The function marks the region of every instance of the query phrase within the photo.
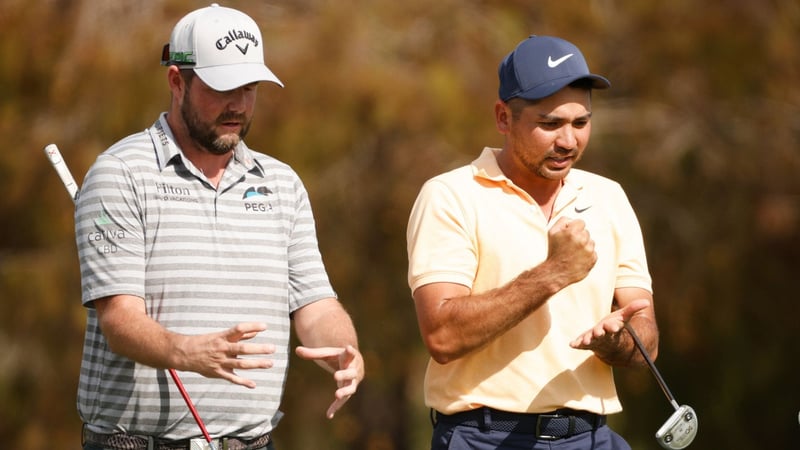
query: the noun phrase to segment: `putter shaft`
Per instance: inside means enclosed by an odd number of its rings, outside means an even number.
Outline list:
[[[629,323],[625,323],[625,327],[633,339],[636,346],[646,361],[648,366],[668,400],[669,400],[675,410],[679,410],[679,405],[666,384],[666,383],[656,367],[654,363],[638,336],[630,325]]]

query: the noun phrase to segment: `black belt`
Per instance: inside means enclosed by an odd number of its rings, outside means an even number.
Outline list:
[[[122,450],[147,450],[151,448],[155,450],[167,450],[190,449],[193,441],[208,442],[204,439],[166,440],[152,438],[152,448],[148,445],[150,440],[147,436],[133,435],[122,433],[105,434],[92,432],[84,425],[83,430],[83,443],[93,444],[107,449]],[[263,435],[250,440],[228,437],[211,440],[218,450],[252,450],[264,447],[270,442],[271,438],[269,433]]]
[[[536,435],[538,439],[551,440],[566,438],[582,433],[595,430],[606,424],[606,416],[583,411],[562,409],[549,413],[535,414],[506,412],[485,407],[473,410],[447,415],[436,412],[436,420],[447,424],[468,426],[488,430],[532,434]]]

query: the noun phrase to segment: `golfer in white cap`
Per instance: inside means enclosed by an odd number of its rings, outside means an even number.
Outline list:
[[[282,417],[279,407],[288,369],[290,332],[293,327],[302,345],[295,350],[300,357],[316,361],[332,372],[335,381],[327,414],[331,418],[355,392],[365,373],[352,321],[333,291],[318,249],[315,226],[307,193],[296,173],[286,164],[248,148],[243,141],[251,124],[259,81],[283,84],[264,63],[264,41],[256,22],[241,12],[214,4],[190,13],[178,22],[162,55],[171,96],[170,107],[148,129],[122,139],[100,155],[87,174],[77,200],[75,219],[82,280],[82,300],[88,315],[78,393],[78,410],[83,423],[83,449],[174,449],[203,448],[208,443],[167,371],[175,369],[217,449],[274,449],[270,433]]]

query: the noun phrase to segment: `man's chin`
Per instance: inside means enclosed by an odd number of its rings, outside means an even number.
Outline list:
[[[568,174],[572,167],[564,167],[566,168],[553,169],[549,168],[545,170],[541,170],[538,172],[541,177],[548,180],[553,181],[560,181],[564,179]]]
[[[231,134],[220,135],[214,142],[212,152],[218,154],[224,154],[229,152],[236,148],[240,141],[241,140],[238,134],[230,133]]]

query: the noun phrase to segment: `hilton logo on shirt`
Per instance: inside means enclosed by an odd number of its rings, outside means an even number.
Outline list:
[[[198,199],[194,197],[192,191],[185,187],[179,187],[167,184],[168,183],[155,183],[156,189],[159,199],[167,201],[180,201],[184,202],[199,203]]]

